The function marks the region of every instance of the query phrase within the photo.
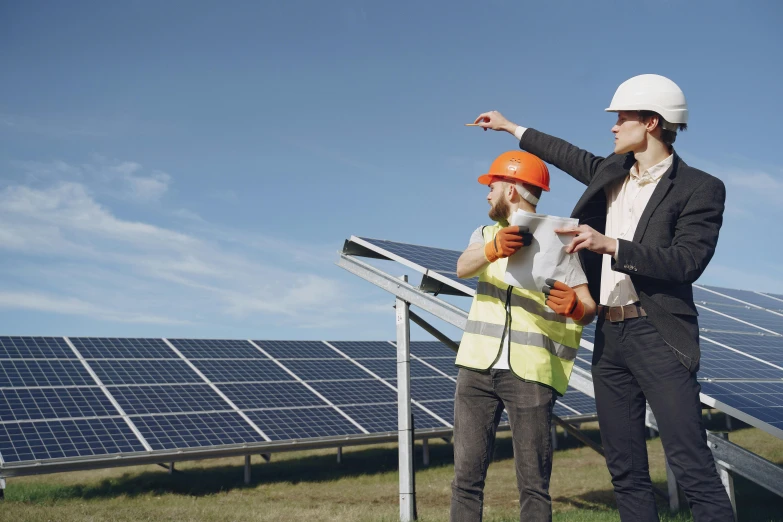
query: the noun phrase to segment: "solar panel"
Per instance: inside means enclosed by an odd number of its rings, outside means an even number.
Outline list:
[[[441,357],[449,358],[453,361],[456,357],[456,353],[445,345],[438,341],[411,341],[410,346],[411,354],[420,358]]]
[[[285,361],[285,366],[292,371],[301,379],[305,381],[324,380],[365,379],[369,377],[368,373],[347,359],[327,359],[323,360],[289,360]]]
[[[736,299],[744,303],[757,306],[767,310],[783,314],[783,300],[775,299],[774,297],[758,292],[709,286],[705,285],[694,285],[694,294],[700,290],[700,296],[709,293],[713,295],[721,295]]]
[[[396,402],[395,403],[381,404],[355,406],[347,406],[342,408],[348,415],[355,419],[366,429],[372,432],[396,432],[398,429],[398,410]],[[445,428],[449,426],[441,422],[421,408],[415,404],[411,406],[414,419],[415,429]]]
[[[431,411],[450,425],[454,425],[454,403],[453,398],[451,400],[431,401],[419,403],[424,407]],[[415,418],[416,427],[419,427],[421,421]]]
[[[397,363],[396,359],[364,359],[360,361],[362,365],[383,379],[397,379]],[[436,377],[442,374],[421,362],[414,359],[410,363],[410,373],[411,377]],[[452,356],[451,366],[454,368]]]
[[[309,406],[322,406],[327,403],[311,391],[303,384],[299,382],[277,382],[275,383],[244,383],[218,384],[218,388],[238,407],[243,410],[283,408]]]
[[[3,360],[0,366],[0,387],[26,387],[95,385],[95,381],[79,360],[56,359],[48,360],[38,360],[24,359],[14,360]]]
[[[477,278],[467,280],[458,278],[456,274],[456,265],[461,252],[457,251],[389,241],[369,238],[362,238],[352,237],[343,250],[349,254],[354,252],[399,262],[417,271],[425,276],[422,285],[443,293],[455,293],[465,295],[473,295],[477,282]]]
[[[205,447],[238,444],[258,443],[266,440],[258,433],[236,412],[220,412],[218,413],[207,413],[135,416],[132,420],[142,435],[154,450],[169,450],[185,448]]]
[[[222,360],[212,359],[191,361],[211,382],[259,382],[282,381],[290,381],[294,379],[274,362],[270,360],[240,360],[226,359]]]
[[[436,368],[441,373],[456,379],[459,368],[454,363],[455,357],[453,355],[449,357],[430,357],[421,359],[421,364]]]
[[[569,386],[565,395],[558,398],[555,404],[555,408],[554,413],[562,418],[567,418],[575,415],[590,416],[595,416],[597,411],[594,398]]]
[[[303,408],[268,410],[253,411],[246,413],[270,439],[275,440],[298,439],[352,435],[357,435],[363,433],[359,428],[331,407],[316,407],[314,408]]]
[[[156,385],[134,386],[117,386],[109,387],[109,391],[126,414],[130,415],[137,414],[170,413],[231,410],[230,405],[209,386],[205,384],[188,384],[184,385]]]
[[[84,358],[103,358],[156,359],[161,358],[176,359],[177,355],[160,339],[122,338],[101,338],[75,337],[69,339],[74,346]]]
[[[397,392],[379,381],[374,379],[368,379],[364,380],[344,381],[328,381],[308,383],[316,390],[323,395],[331,402],[336,405],[347,405],[396,402],[397,396]]]
[[[778,437],[783,439],[783,382],[701,382],[702,393],[708,396],[709,400],[717,401],[715,406],[748,423],[769,431]]]
[[[189,339],[168,339],[187,359],[211,358],[230,359],[240,359],[244,358],[257,359],[268,359],[257,348],[245,340]]]
[[[93,360],[89,361],[91,368],[105,385],[136,384],[167,384],[200,383],[204,381],[182,360],[121,360]]]
[[[14,337],[4,336],[0,338],[0,359],[21,358],[64,359],[76,359],[76,356],[63,338],[47,337]]]
[[[320,359],[333,358],[338,359],[342,357],[321,341],[274,341],[254,340],[255,343],[274,358],[279,360],[290,359]]]
[[[119,413],[99,387],[70,387],[68,388],[19,389],[0,389],[0,422],[45,419],[83,418],[90,417],[117,416]]]
[[[455,392],[456,385],[454,381],[448,378],[439,376],[428,378],[411,378],[411,398],[416,401],[441,400],[454,400]],[[396,386],[396,381],[389,381],[394,385]]]
[[[396,349],[391,343],[380,341],[333,341],[328,343],[335,348],[349,357],[354,359],[373,358],[396,358]]]
[[[84,457],[145,451],[144,447],[125,422],[117,418],[103,418],[101,419],[44,421],[0,424],[0,454],[6,463],[75,457]]]

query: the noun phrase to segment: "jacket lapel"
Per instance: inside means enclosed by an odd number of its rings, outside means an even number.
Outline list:
[[[595,178],[593,182],[589,184],[587,188],[575,206],[571,217],[579,218],[585,207],[597,194],[602,193],[607,186],[627,176],[631,167],[635,162],[633,155],[629,153],[621,169],[610,170],[608,169],[602,172],[599,177]],[[606,207],[601,211],[606,212]]]
[[[674,157],[671,166],[659,181],[644,210],[641,216],[633,237],[633,242],[640,243],[645,232],[651,216],[655,209],[657,208],[673,185],[678,167],[681,160],[677,154],[673,153]]]

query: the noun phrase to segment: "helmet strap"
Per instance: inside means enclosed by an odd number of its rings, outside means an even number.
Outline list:
[[[539,203],[539,198],[535,196],[530,192],[520,183],[516,183],[515,187],[520,196],[526,201],[532,205],[535,206]]]

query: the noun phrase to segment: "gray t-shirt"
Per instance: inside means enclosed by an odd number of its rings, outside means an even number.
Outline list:
[[[579,261],[578,255],[569,255],[569,264],[566,277],[564,283],[572,288],[587,283],[586,277]],[[479,226],[472,234],[470,238],[469,245],[472,245],[478,243],[484,245],[483,231],[484,226]]]

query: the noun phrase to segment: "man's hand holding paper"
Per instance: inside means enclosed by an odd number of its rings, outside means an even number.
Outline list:
[[[586,283],[577,255],[568,253],[564,248],[572,238],[568,235],[558,235],[557,231],[563,229],[573,230],[579,228],[578,219],[552,216],[517,210],[508,218],[511,225],[527,229],[533,238],[532,243],[509,258],[504,281],[517,287],[540,292],[549,278],[560,281],[571,287]]]

